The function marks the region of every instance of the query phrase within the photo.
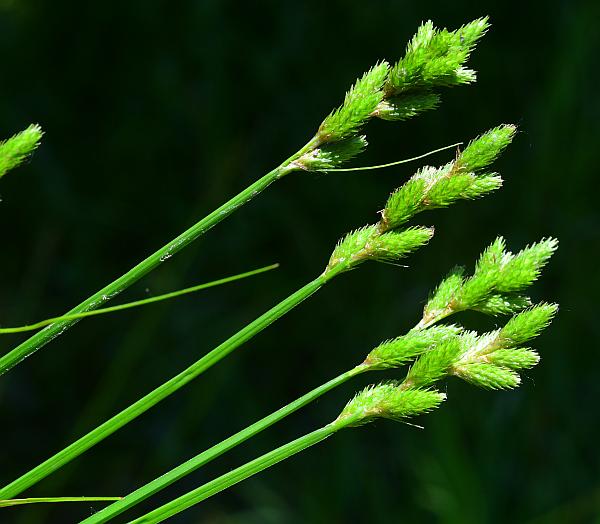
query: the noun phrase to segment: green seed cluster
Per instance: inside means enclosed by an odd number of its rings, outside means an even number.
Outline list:
[[[421,330],[412,330],[400,337],[382,342],[370,352],[365,360],[364,364],[370,368],[379,370],[384,369],[395,368],[413,360],[420,355],[447,340],[453,338],[463,330],[460,327],[452,325],[440,325]]]
[[[471,141],[465,150],[459,154],[454,161],[438,168],[427,166],[421,169],[402,186],[391,194],[382,213],[382,222],[384,229],[393,229],[399,227],[418,213],[430,209],[446,207],[459,200],[466,200],[479,198],[502,186],[502,180],[496,173],[479,173],[491,164],[512,141],[516,128],[512,125],[502,125],[492,129]],[[475,152],[480,156],[478,161],[474,157]]]
[[[473,21],[454,31],[442,30],[435,28],[432,21],[428,21],[421,25],[413,38],[407,46],[406,55],[391,68],[387,83],[384,88],[387,96],[395,96],[408,92],[425,92],[433,90],[439,87],[447,87],[470,83],[476,80],[476,72],[464,66],[477,42],[485,33],[489,27],[488,18],[484,17]]]
[[[372,350],[360,366],[361,370],[378,370],[393,369],[412,362],[404,380],[369,386],[354,397],[346,406],[335,422],[345,426],[363,425],[377,418],[388,418],[400,420],[428,411],[438,406],[446,396],[432,388],[435,383],[449,376],[455,376],[484,389],[512,389],[520,384],[519,371],[535,366],[540,358],[537,351],[522,346],[536,337],[550,324],[558,309],[557,305],[544,303],[528,308],[515,315],[500,329],[482,334],[464,329],[458,325],[431,325],[459,310],[453,307],[456,299],[456,292],[465,282],[462,269],[455,269],[439,285],[433,298],[438,312],[434,318],[427,318],[431,311],[426,308],[423,318],[417,326],[404,335],[381,343]],[[503,240],[498,239],[478,258],[477,269],[488,272],[491,267],[498,264],[509,269],[508,282],[516,281],[509,273],[516,268],[527,268],[538,276],[541,269],[551,255],[555,247],[548,251],[548,241],[544,241],[527,248],[515,255],[505,252]],[[536,264],[525,263],[520,257],[535,259]],[[530,275],[525,275],[524,281],[530,282]]]
[[[392,192],[377,224],[365,226],[349,233],[337,244],[327,267],[327,271],[337,268],[352,269],[365,260],[374,260],[388,262],[398,260],[427,243],[433,235],[434,229],[420,226],[407,228],[397,231],[414,215],[424,210],[445,207],[460,199],[471,199],[483,196],[501,185],[502,179],[495,174],[479,174],[478,172],[488,166],[510,143],[514,135],[515,127],[511,125],[503,125],[495,128],[474,139],[454,161],[439,168],[427,167],[421,169],[401,187]],[[485,160],[477,160],[474,156],[475,152]]]
[[[336,421],[348,427],[354,427],[366,424],[378,418],[385,418],[400,421],[432,410],[439,406],[446,398],[444,394],[434,390],[418,388],[403,388],[399,383],[391,382],[368,386],[357,394],[345,407]]]
[[[19,165],[28,158],[31,153],[38,147],[43,134],[39,125],[32,124],[27,129],[0,143],[0,179],[9,171],[13,169]]]
[[[525,248],[516,254],[506,251],[504,238],[498,237],[481,255],[476,265],[474,273],[471,277],[464,278],[464,268],[455,268],[437,288],[427,303],[424,310],[424,318],[426,322],[436,318],[446,316],[452,312],[470,309],[493,315],[498,315],[516,312],[531,304],[530,299],[522,293],[539,277],[540,273],[558,246],[558,241],[553,238],[548,238]]]
[[[307,170],[322,170],[335,168],[360,153],[366,146],[366,139],[360,133],[367,122],[374,117],[390,121],[403,121],[435,108],[440,104],[440,96],[436,91],[440,88],[472,83],[476,77],[475,71],[464,67],[477,42],[485,33],[489,26],[487,18],[480,18],[453,31],[435,28],[431,21],[424,23],[408,45],[404,56],[392,66],[385,60],[378,63],[365,73],[346,93],[343,104],[331,112],[321,124],[308,149],[295,161],[295,165]]]
[[[370,117],[384,97],[383,86],[387,78],[389,70],[389,65],[385,60],[373,67],[363,75],[346,94],[343,105],[331,112],[320,125],[317,135],[322,143],[339,141],[357,134]]]

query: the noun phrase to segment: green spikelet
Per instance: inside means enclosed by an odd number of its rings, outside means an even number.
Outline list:
[[[440,102],[440,96],[431,92],[424,94],[418,94],[401,96],[383,100],[377,107],[373,115],[383,120],[394,121],[403,121],[413,117],[425,111],[437,108]]]
[[[446,340],[455,336],[462,331],[460,327],[452,325],[441,325],[422,330],[412,330],[405,335],[383,342],[371,351],[363,364],[374,370],[379,370],[399,367]]]
[[[485,168],[495,161],[502,152],[512,141],[516,132],[516,127],[513,125],[501,125],[488,131],[470,142],[463,152],[458,157],[456,163],[456,169],[462,172],[477,172]]]
[[[388,62],[382,61],[363,75],[347,93],[343,105],[327,116],[320,127],[317,135],[321,143],[338,141],[357,134],[383,99],[384,94],[382,88],[388,74],[389,66]]]
[[[468,382],[481,388],[494,390],[503,389],[511,389],[517,387],[520,383],[520,378],[518,374],[507,368],[491,364],[481,363],[467,363],[453,368],[452,372],[459,377]]]
[[[531,368],[538,364],[540,358],[538,353],[533,350],[522,348],[515,349],[501,349],[491,353],[488,357],[488,361],[493,364],[514,370],[527,369]]]
[[[35,149],[39,146],[43,133],[40,126],[36,124],[32,124],[26,129],[3,142],[0,142],[0,179],[10,170],[16,167],[28,158]]]
[[[417,90],[425,90],[471,83],[476,79],[475,71],[463,67],[477,42],[485,33],[489,26],[487,17],[475,20],[454,31],[436,29],[431,21],[425,22],[419,29],[407,47],[405,56],[392,67],[385,87],[386,95],[391,96]]]
[[[415,388],[402,388],[396,383],[392,382],[369,386],[357,394],[345,407],[336,421],[340,425],[354,427],[366,424],[378,418],[386,418],[401,421],[409,417],[428,412],[437,407],[446,399],[445,395],[434,390]]]
[[[499,337],[504,348],[513,348],[526,342],[538,336],[551,322],[558,310],[558,304],[551,304],[543,303],[533,307],[514,316],[510,319],[500,332]]]

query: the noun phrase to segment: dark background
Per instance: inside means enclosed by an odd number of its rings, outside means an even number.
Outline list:
[[[500,233],[514,251],[547,235],[557,236],[562,244],[532,296],[561,303],[561,312],[552,327],[535,343],[543,358],[515,392],[487,393],[453,380],[444,385],[450,400],[438,411],[419,420],[425,430],[385,421],[357,430],[348,430],[173,519],[182,523],[529,523],[534,524],[600,522],[597,281],[599,104],[598,100],[599,2],[591,1],[496,3],[371,1],[288,2],[274,1],[92,2],[0,0],[0,135],[5,138],[37,121],[46,132],[42,146],[29,164],[1,180],[0,322],[4,325],[21,324],[63,312],[117,276],[263,174],[305,143],[355,78],[379,58],[397,59],[422,19],[451,28],[488,13],[493,25],[469,64],[480,72],[477,85],[445,91],[441,108],[405,123],[372,122],[366,129],[371,147],[357,162],[362,165],[401,159],[473,136],[504,121],[519,124],[520,134],[496,167],[506,179],[505,188],[486,199],[419,216],[417,223],[436,225],[435,240],[408,260],[407,269],[373,263],[338,279],[203,376],[30,491],[26,495],[122,495],[360,361],[377,341],[401,334],[417,321],[428,291],[454,263],[473,265],[476,255]],[[378,172],[321,175],[300,173],[286,178],[131,289],[116,301],[138,299],[279,261],[277,272],[159,305],[85,321],[0,379],[1,484],[17,476],[161,383],[321,271],[336,240],[349,229],[374,221],[388,194],[418,167],[418,163]],[[270,449],[330,421],[358,388],[381,377],[369,374],[342,387],[140,506],[136,515]],[[0,512],[1,523],[72,523],[93,511],[90,505],[10,508]],[[465,315],[460,320],[472,328],[491,329],[498,321]],[[0,350],[7,352],[26,336],[2,336]],[[449,151],[427,161],[439,165],[452,157]]]

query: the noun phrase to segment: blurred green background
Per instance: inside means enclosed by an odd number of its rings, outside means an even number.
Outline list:
[[[492,197],[420,216],[418,223],[437,226],[434,241],[407,261],[408,268],[373,263],[343,276],[189,386],[30,491],[28,495],[122,495],[358,362],[380,340],[401,334],[417,320],[428,291],[453,264],[472,265],[479,251],[501,233],[515,251],[544,236],[557,235],[562,245],[532,296],[561,303],[561,312],[550,330],[536,342],[543,358],[516,392],[487,393],[451,380],[444,386],[450,400],[439,411],[419,420],[425,430],[389,422],[343,433],[173,519],[177,523],[526,523],[535,524],[600,522],[600,495],[598,347],[600,324],[597,318],[599,221],[598,199],[600,3],[594,0],[508,3],[371,1],[289,2],[266,1],[98,2],[0,0],[0,136],[5,138],[37,121],[47,132],[42,146],[28,165],[1,180],[0,318],[2,325],[20,324],[60,313],[114,278],[302,146],[356,77],[380,58],[397,59],[422,19],[451,28],[488,13],[493,25],[469,63],[480,72],[477,85],[445,91],[441,108],[405,123],[372,122],[366,130],[371,146],[358,162],[363,165],[401,159],[471,137],[503,121],[519,124],[520,134],[497,166],[507,183]],[[419,167],[416,163],[380,172],[289,176],[127,292],[118,301],[141,298],[279,261],[279,271],[168,303],[85,321],[0,379],[0,483],[5,484],[171,376],[321,271],[337,238],[350,229],[374,220],[388,193]],[[378,377],[369,375],[348,384],[177,484],[140,508],[150,508],[332,419],[355,390]],[[102,505],[9,508],[0,512],[0,523],[72,523]],[[491,329],[495,321],[466,315],[459,319],[472,328]],[[3,336],[0,348],[5,353],[26,336]],[[453,156],[450,151],[427,161],[439,165]]]

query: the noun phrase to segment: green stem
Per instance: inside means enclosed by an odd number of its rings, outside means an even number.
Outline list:
[[[122,497],[52,497],[48,498],[32,498],[16,499],[0,500],[0,507],[6,507],[36,503],[51,503],[74,502],[85,502],[108,501],[113,501],[120,500]]]
[[[367,369],[364,365],[357,367],[338,376],[285,406],[224,440],[129,494],[125,497],[84,520],[81,524],[99,524],[107,522],[118,515],[134,506],[221,455],[308,404],[327,392]]]
[[[66,313],[70,316],[96,309],[129,287],[141,278],[188,245],[268,187],[272,183],[286,174],[299,168],[291,163],[302,154],[311,148],[314,141],[313,139],[297,153],[288,159],[282,164],[252,184],[221,206],[121,276]],[[61,321],[53,324],[29,338],[0,359],[0,376],[4,373],[63,333],[79,320],[75,318]]]
[[[63,316],[50,318],[33,324],[16,327],[4,328],[0,328],[0,334],[17,333],[35,330],[59,321],[79,319],[123,310],[161,301],[177,297],[209,288],[239,280],[278,268],[280,264],[272,264],[258,269],[206,283],[176,291],[132,302],[77,314]]]
[[[39,481],[110,435],[173,393],[198,376],[238,347],[253,337],[314,293],[336,274],[345,269],[341,267],[334,271],[328,271],[307,284],[246,326],[189,367],[113,417],[53,456],[0,490],[0,498],[12,498]]]
[[[86,519],[80,524],[102,524],[112,519],[204,465],[255,435],[315,400],[327,392],[342,384],[352,377],[372,369],[367,365],[361,364],[318,387],[280,409],[235,434],[141,487]],[[440,319],[436,318],[430,321],[430,326]],[[412,329],[419,329],[419,324]]]
[[[332,423],[284,445],[195,489],[132,521],[128,524],[151,524],[158,523],[240,482],[253,475],[258,473],[283,460],[325,439],[343,427],[339,424]]]

